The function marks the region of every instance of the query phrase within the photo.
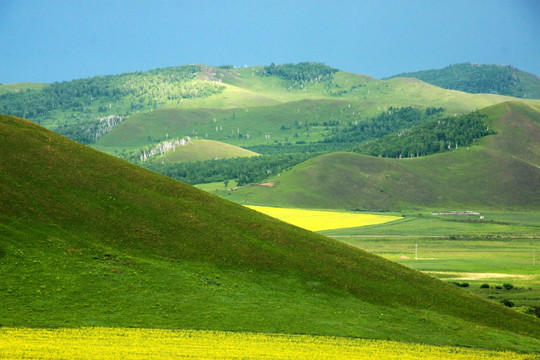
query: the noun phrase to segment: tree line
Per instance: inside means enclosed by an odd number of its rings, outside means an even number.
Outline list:
[[[213,160],[192,162],[172,163],[163,163],[159,161],[140,163],[140,165],[154,171],[189,184],[196,184],[225,181],[232,179],[236,179],[239,186],[260,182],[273,175],[276,175],[293,166],[319,154],[315,153],[297,153],[293,154],[280,154]]]
[[[421,109],[411,106],[399,108],[389,107],[389,109],[374,117],[369,118],[362,121],[358,121],[340,129],[332,129],[321,142],[328,143],[353,143],[357,144],[369,140],[375,139],[394,132],[409,128],[427,121],[430,119],[440,117],[445,110],[442,108],[435,108],[429,107],[425,109]]]
[[[432,119],[425,123],[416,126],[408,130],[404,130],[378,139],[361,144],[354,149],[354,151],[374,156],[398,158],[423,156],[446,151],[474,144],[481,137],[496,133],[488,128],[489,127],[484,120],[487,116],[476,111],[457,117],[448,117],[440,119]]]
[[[79,134],[79,129],[65,129],[82,120],[87,121],[106,115],[112,115],[125,116],[132,111],[155,108],[159,103],[184,99],[209,96],[224,91],[223,85],[194,81],[197,72],[201,71],[201,67],[197,65],[186,65],[143,72],[126,73],[118,75],[96,76],[91,78],[53,83],[38,90],[29,89],[24,91],[7,93],[0,96],[0,113],[18,116],[39,122],[47,118],[52,111],[61,110],[64,114],[65,120],[62,126],[65,130],[64,134]]]
[[[300,62],[302,63],[294,64],[290,63],[279,65],[272,64],[263,68],[257,73],[261,76],[276,76],[286,81],[288,89],[301,89],[311,83],[313,84],[329,80],[333,78],[333,74],[339,70],[322,63],[306,62]]]
[[[397,75],[398,76],[414,77],[434,85],[447,89],[459,90],[470,93],[489,93],[507,95],[519,97],[529,97],[536,98],[540,92],[540,81],[533,75],[527,74],[511,66],[497,65],[484,65],[480,64],[463,63],[448,66],[442,69],[436,70],[428,70]],[[526,81],[522,82],[521,77],[527,77]]]

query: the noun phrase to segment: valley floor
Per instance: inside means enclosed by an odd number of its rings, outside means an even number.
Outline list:
[[[486,212],[477,216],[455,215],[406,214],[402,221],[377,226],[324,231],[324,234],[349,244],[418,270],[446,281],[454,282],[467,290],[492,301],[502,303],[506,300],[516,309],[532,315],[536,312],[540,317],[540,215],[535,213],[503,212]]]

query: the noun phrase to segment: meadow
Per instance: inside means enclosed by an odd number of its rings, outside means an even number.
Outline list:
[[[323,231],[327,235],[354,246],[446,281],[470,284],[465,289],[490,300],[501,303],[506,299],[511,301],[520,310],[530,312],[532,307],[540,307],[540,215],[535,212],[488,212],[476,216],[458,215],[433,215],[426,213],[404,213],[402,220],[375,226]],[[502,286],[510,283],[514,288],[507,290]]]
[[[296,359],[300,360],[325,359],[331,360],[352,359],[401,359],[405,360],[460,359],[476,360],[487,359],[515,360],[536,359],[536,355],[529,355],[506,351],[494,351],[462,348],[450,346],[445,347],[390,341],[302,335],[241,333],[214,331],[111,328],[43,329],[14,328],[0,328],[0,358],[7,360],[21,359],[25,358],[54,360],[59,359],[103,360],[114,359],[221,359],[225,360],[240,359]]]

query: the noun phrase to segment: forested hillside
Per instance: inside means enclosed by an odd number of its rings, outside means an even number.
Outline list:
[[[475,112],[457,117],[448,117],[440,119],[434,119],[410,129],[404,130],[391,135],[387,135],[378,139],[360,145],[354,148],[354,151],[374,156],[399,158],[406,157],[417,157],[447,151],[461,147],[468,146],[475,144],[481,137],[496,133],[482,120],[487,117],[476,110]]]
[[[276,76],[281,78],[286,81],[287,87],[289,89],[300,89],[304,88],[309,84],[315,84],[321,82],[328,82],[333,78],[333,74],[339,70],[320,63],[316,63],[302,62],[303,63],[293,64],[291,63],[279,65],[272,64],[263,68],[258,74],[261,76]]]
[[[118,123],[106,123],[111,116],[122,120],[133,112],[156,109],[160,102],[173,102],[179,104],[182,100],[209,96],[223,91],[224,87],[214,83],[195,80],[196,74],[203,69],[198,65],[187,65],[143,72],[127,73],[119,75],[101,76],[58,83],[53,83],[40,89],[28,89],[17,92],[9,92],[0,96],[0,113],[28,118],[40,124],[49,125],[59,133],[82,143],[92,143]]]
[[[538,76],[522,71],[511,66],[495,65],[484,65],[478,64],[464,63],[449,66],[438,70],[429,70],[399,74],[391,77],[413,77],[437,86],[447,89],[457,90],[472,93],[488,93],[506,95],[522,98],[529,98],[540,99],[540,79]]]

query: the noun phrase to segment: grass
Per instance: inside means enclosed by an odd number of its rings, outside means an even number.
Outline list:
[[[382,236],[396,237],[405,236],[416,238],[441,238],[449,240],[469,239],[525,238],[536,237],[540,231],[540,214],[535,211],[526,212],[506,211],[488,211],[481,211],[479,215],[432,215],[423,211],[415,212],[411,211],[398,213],[404,216],[403,220],[375,227],[357,229],[353,228],[340,230],[338,234],[334,230],[333,235],[351,235]],[[480,216],[485,217],[480,220]]]
[[[219,107],[198,109],[165,109],[131,116],[129,120],[124,122],[98,141],[95,146],[102,150],[111,151],[148,145],[159,140],[164,140],[167,134],[171,137],[191,136],[223,142],[239,146],[246,146],[304,141],[315,141],[323,139],[325,133],[331,129],[321,123],[329,120],[340,121],[344,124],[354,120],[359,112],[359,107],[348,107],[350,102],[339,100],[301,100],[283,104],[241,108],[224,109]],[[321,125],[306,127],[307,123],[317,122]]]
[[[172,162],[189,162],[202,161],[214,159],[222,159],[240,157],[245,157],[258,156],[259,154],[239,147],[211,140],[206,140],[198,139],[184,146],[177,147],[175,151],[169,152],[156,158],[155,161]]]
[[[237,182],[234,180],[230,180],[228,181],[227,181],[225,186],[225,182],[219,182],[200,184],[195,185],[193,186],[197,188],[207,192],[212,193],[215,191],[227,191],[237,186]]]
[[[469,282],[470,286],[467,290],[487,299],[500,303],[505,299],[512,300],[519,309],[527,312],[530,307],[540,305],[540,278],[538,270],[540,265],[540,247],[538,243],[540,236],[540,215],[536,212],[519,213],[515,212],[482,212],[483,220],[479,220],[479,216],[406,214],[404,220],[377,226],[326,231],[322,233],[344,242],[447,281]],[[494,288],[509,282],[516,287],[510,291]],[[481,289],[480,285],[487,283],[491,288]],[[533,255],[535,255],[535,266],[533,266]]]
[[[22,82],[23,83],[1,84],[0,85],[0,95],[11,92],[17,92],[29,89],[38,90],[48,85],[48,84],[44,83],[40,83]]]
[[[0,316],[3,326],[56,328],[90,326],[225,330],[358,337],[533,352],[540,348],[540,321],[471,295],[459,288],[334,240],[287,224],[70,141],[29,122],[3,115],[0,119],[0,146],[4,156],[0,160],[0,287],[3,295]]]

